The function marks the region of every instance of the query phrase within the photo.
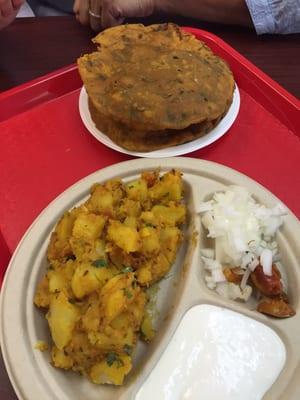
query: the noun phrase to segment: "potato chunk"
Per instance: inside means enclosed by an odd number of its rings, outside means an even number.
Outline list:
[[[67,297],[64,292],[60,292],[60,293],[51,297],[50,305],[49,310],[47,317],[53,341],[58,349],[62,350],[68,343],[71,339],[73,330],[78,319],[80,315],[80,313],[76,306],[75,306],[69,302]]]
[[[145,227],[141,229],[140,233],[142,240],[141,252],[146,253],[157,253],[160,249],[160,244],[159,235],[156,229],[152,226],[145,226]]]
[[[61,291],[65,288],[66,288],[69,282],[66,279],[62,271],[54,271],[50,270],[48,273],[49,285],[49,292],[51,293],[55,293]]]
[[[100,237],[106,221],[106,217],[101,215],[97,215],[92,213],[80,213],[74,223],[72,234],[74,238],[85,240],[87,241],[94,240]]]
[[[101,302],[102,306],[103,314],[105,318],[106,322],[111,321],[115,318],[128,307],[130,303],[134,301],[136,295],[139,293],[140,289],[138,286],[133,285],[135,279],[133,273],[129,273],[127,274],[121,274],[117,275],[111,279],[105,284],[101,290]]]
[[[111,191],[107,189],[104,185],[95,185],[92,190],[92,193],[90,198],[86,203],[87,208],[94,213],[99,213],[104,215],[111,216],[113,215],[113,195]]]
[[[162,251],[166,257],[169,263],[171,264],[174,262],[181,237],[181,231],[176,227],[166,226],[168,227],[163,228],[160,233],[160,240]]]
[[[74,295],[79,299],[91,293],[95,290],[102,287],[106,281],[113,277],[113,273],[110,269],[106,268],[108,262],[105,260],[96,260],[93,266],[91,263],[85,262],[81,263],[78,265],[72,278],[71,284]],[[98,261],[98,268],[97,265],[97,261]],[[101,261],[103,261],[102,265]]]
[[[50,261],[55,260],[61,260],[66,257],[72,254],[71,248],[69,242],[69,238],[71,237],[74,221],[76,217],[77,209],[75,209],[70,212],[66,212],[60,220],[57,225],[54,232],[52,233],[50,242],[47,253],[48,258]]]
[[[182,194],[182,183],[181,176],[180,172],[174,170],[167,173],[160,178],[149,190],[149,194],[150,198],[155,200],[172,201],[180,201]]]
[[[132,200],[137,200],[142,202],[147,198],[148,190],[147,184],[145,180],[141,179],[137,179],[139,180],[132,181],[126,185],[126,190],[128,198]]]
[[[59,349],[55,346],[53,346],[51,352],[52,361],[54,366],[58,368],[66,369],[70,369],[73,365],[74,363],[71,357],[67,355],[66,355],[64,351]]]
[[[40,282],[39,282],[37,290],[35,294],[34,301],[35,305],[39,307],[47,308],[49,305],[50,301],[49,282],[47,276],[44,276]]]
[[[108,228],[108,239],[115,243],[119,247],[128,253],[138,251],[141,245],[141,242],[139,234],[135,228],[127,226],[123,224],[118,221],[110,221],[110,224]]]
[[[179,206],[173,205],[168,206],[160,205],[155,205],[151,210],[155,217],[159,222],[159,223],[172,226],[183,223],[185,220],[186,210],[184,205],[177,205]]]

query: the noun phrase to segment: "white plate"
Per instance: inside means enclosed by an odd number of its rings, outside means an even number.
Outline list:
[[[82,87],[79,98],[79,110],[82,121],[89,132],[99,141],[108,147],[120,152],[138,157],[155,158],[168,157],[177,156],[192,152],[207,146],[220,138],[227,132],[234,122],[238,114],[240,106],[240,94],[237,85],[235,85],[232,104],[226,114],[216,127],[207,134],[197,139],[187,143],[167,148],[149,152],[133,152],[119,146],[97,128],[91,117],[88,105],[88,97],[84,86]]]
[[[198,204],[217,190],[224,190],[228,184],[245,185],[258,201],[271,207],[278,203],[278,199],[260,185],[243,175],[222,165],[206,161],[183,157],[162,159],[136,159],[111,166],[86,177],[65,191],[44,210],[25,234],[13,256],[6,274],[1,292],[0,311],[0,337],[4,361],[11,381],[20,400],[131,400],[163,353],[182,317],[193,305],[205,303],[228,308],[268,325],[279,335],[287,350],[287,361],[283,371],[265,398],[275,400],[284,399],[295,400],[300,398],[300,387],[298,383],[300,367],[300,306],[299,302],[300,286],[300,270],[299,266],[300,252],[299,240],[300,234],[300,223],[290,211],[278,236],[278,242],[283,262],[287,270],[290,298],[297,313],[295,317],[284,320],[277,320],[269,318],[252,310],[244,304],[223,299],[206,287],[199,257],[199,250],[204,244],[205,237],[202,230],[199,217],[195,214]],[[47,264],[46,251],[51,231],[64,211],[85,200],[93,183],[100,182],[119,177],[127,181],[134,178],[145,170],[154,169],[160,166],[163,172],[173,168],[182,170],[189,213],[189,223],[185,232],[185,240],[168,279],[161,280],[157,301],[157,307],[160,312],[156,323],[159,328],[154,341],[147,346],[139,344],[135,356],[133,372],[126,378],[126,384],[120,388],[93,385],[84,378],[72,372],[67,372],[54,368],[50,365],[48,352],[41,352],[33,348],[38,339],[49,342],[49,330],[43,314],[32,303],[37,284],[45,272]],[[193,235],[195,230],[200,232],[198,236]]]

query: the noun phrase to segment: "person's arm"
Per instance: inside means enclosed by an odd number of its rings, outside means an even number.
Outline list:
[[[91,0],[91,7],[95,14],[101,16],[101,22],[102,28],[105,28],[121,24],[126,18],[135,17],[146,17],[158,12],[163,12],[167,14],[176,14],[208,21],[219,22],[229,24],[236,24],[248,26],[252,26],[252,22],[245,0],[102,0],[102,2]],[[89,2],[86,0],[75,0],[74,5],[74,11],[78,20],[84,24],[89,23]],[[101,9],[96,10],[92,5],[96,3],[102,3]]]
[[[15,18],[19,10],[19,9],[24,2],[26,0],[0,0],[0,30],[10,24]]]
[[[248,26],[253,26],[251,18],[245,0],[156,0],[156,7],[167,13],[175,14],[207,21],[228,24],[234,24]]]
[[[161,11],[167,14],[176,14],[201,20],[229,24],[234,24],[246,26],[254,26],[258,34],[267,33],[287,33],[300,32],[300,0],[102,0],[102,7],[98,6],[99,23],[104,28],[120,24],[128,17],[143,17],[148,16],[156,12]],[[88,0],[76,0],[74,9],[77,13],[77,18],[83,23],[89,23]],[[99,0],[91,0],[91,4],[96,1],[99,3]]]
[[[257,34],[272,33],[281,33],[283,34],[300,32],[300,0],[245,0],[249,9]]]

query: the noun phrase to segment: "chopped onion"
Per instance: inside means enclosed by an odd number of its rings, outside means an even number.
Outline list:
[[[208,288],[213,290],[214,289],[216,288],[216,283],[211,276],[206,275],[205,278],[206,284]]]
[[[201,255],[205,257],[210,259],[214,259],[215,257],[215,250],[210,248],[205,248],[200,250]]]
[[[275,253],[277,254],[273,255],[273,262],[276,263],[274,262],[279,262],[281,259],[279,253]]]
[[[209,201],[205,202],[201,202],[197,208],[197,213],[207,212],[208,211],[212,210],[212,201]]]
[[[217,283],[222,282],[226,282],[226,279],[223,273],[222,269],[215,269],[211,271],[211,275],[215,282]]]
[[[274,207],[273,207],[272,211],[272,215],[277,216],[282,216],[287,215],[287,211],[284,205],[283,205],[279,203],[280,204],[278,204]]]
[[[253,253],[247,252],[249,253],[247,253],[242,257],[241,268],[245,269],[247,268],[249,264],[253,262],[253,260],[257,258]]]
[[[269,249],[264,249],[261,254],[260,257],[260,262],[262,266],[264,274],[268,276],[272,276],[272,269],[273,255],[271,250]]]
[[[202,256],[201,258],[203,261],[205,268],[206,269],[210,270],[217,269],[222,269],[222,265],[216,260],[209,258],[204,257]]]
[[[242,290],[244,290],[246,286],[248,280],[251,273],[252,272],[250,268],[247,268],[247,269],[244,274],[242,278],[242,280],[240,284],[241,291]]]
[[[265,275],[272,276],[272,262],[279,259],[278,252],[278,245],[274,235],[283,222],[283,216],[287,212],[281,204],[275,205],[272,209],[258,203],[245,188],[237,186],[229,186],[228,190],[215,192],[211,201],[201,202],[197,210],[202,214],[201,219],[203,226],[208,230],[207,237],[215,239],[215,251],[208,249],[201,250],[201,257],[204,263],[205,273],[208,277],[207,285],[211,288],[215,284],[216,290],[230,297],[247,298],[243,292],[248,287],[247,282],[251,273],[261,263]],[[223,281],[222,265],[227,265],[231,267],[241,267],[244,272],[240,286]]]
[[[257,258],[255,258],[252,262],[248,264],[248,268],[253,272],[255,269],[259,264],[259,262]]]
[[[242,300],[247,301],[251,295],[252,291],[251,287],[247,285],[243,290],[237,285],[233,283],[229,282],[223,282],[217,284],[216,289],[217,293],[221,296],[228,299],[234,300],[238,299]]]
[[[269,248],[270,246],[270,249],[274,250],[272,249],[277,249],[278,247],[278,246],[276,241],[272,241],[270,244]]]

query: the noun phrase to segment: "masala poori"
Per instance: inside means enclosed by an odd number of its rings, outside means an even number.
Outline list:
[[[91,116],[97,128],[119,145],[129,150],[145,152],[185,143],[204,135],[214,128],[227,112],[232,102],[234,87],[234,79],[231,71],[226,62],[216,55],[203,43],[174,24],[161,24],[146,26],[139,24],[131,24],[108,29],[97,35],[93,40],[97,47],[97,51],[78,58],[79,71],[88,95]]]

